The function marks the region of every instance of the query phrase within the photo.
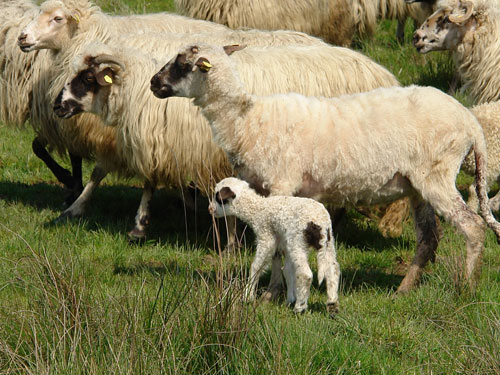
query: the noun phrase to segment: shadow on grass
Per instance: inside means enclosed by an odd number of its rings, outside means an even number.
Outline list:
[[[83,217],[58,221],[56,220],[64,209],[63,205],[66,189],[56,184],[39,183],[33,184],[26,184],[19,182],[0,182],[0,199],[8,203],[20,203],[38,210],[49,210],[54,211],[54,217],[45,224],[46,227],[67,225],[73,222],[78,222],[85,230],[93,230],[102,229],[111,233],[125,234],[133,227],[135,215],[141,199],[142,189],[138,187],[123,185],[110,186],[102,185],[95,191]],[[207,209],[208,203],[207,199],[196,192],[194,209],[185,206],[178,192],[174,190],[161,189],[156,191],[150,204],[151,216],[151,223],[148,229],[148,241],[162,242],[171,239],[207,242],[210,236],[212,221]]]

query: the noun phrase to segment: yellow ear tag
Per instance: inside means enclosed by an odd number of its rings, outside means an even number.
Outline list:
[[[208,68],[207,70],[211,68],[212,66],[209,62],[205,61],[203,61],[203,65],[207,68]]]
[[[72,16],[74,20],[78,23],[80,22],[80,18],[79,18],[78,14],[76,14]]]
[[[108,83],[112,84],[113,82],[112,78],[108,75],[104,75],[104,81]]]

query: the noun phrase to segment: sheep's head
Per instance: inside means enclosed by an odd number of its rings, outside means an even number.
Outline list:
[[[18,44],[23,52],[28,52],[41,49],[48,49],[59,50],[63,46],[70,41],[78,27],[82,17],[82,13],[86,11],[79,9],[69,9],[63,1],[53,0],[48,0],[41,5],[40,14],[27,25],[22,31],[18,38]]]
[[[74,65],[74,72],[66,83],[56,99],[54,106],[54,110],[57,115],[62,118],[69,118],[81,112],[90,112],[98,115],[110,125],[112,121],[107,119],[110,104],[109,102],[113,88],[121,83],[121,73],[125,70],[124,65],[120,60],[114,56],[106,54],[96,54],[92,55],[84,54],[75,58]]]
[[[161,98],[167,98],[173,96],[188,97],[190,98],[196,96],[192,91],[194,81],[204,80],[206,75],[212,68],[212,64],[205,52],[213,47],[196,45],[184,48],[157,73],[152,78],[150,87],[156,97]],[[234,45],[222,47],[228,56],[234,52],[245,48],[245,46]]]
[[[233,177],[229,177],[222,180],[216,185],[214,197],[211,201],[208,208],[211,214],[218,218],[226,216],[231,216],[236,215],[234,203],[238,202],[238,198],[250,190],[248,183],[242,180]]]
[[[454,50],[462,41],[467,32],[475,29],[476,24],[474,14],[474,4],[470,1],[459,1],[453,6],[444,6],[440,8],[429,17],[414,34],[413,39],[413,43],[419,53],[426,53],[431,51],[444,50]]]

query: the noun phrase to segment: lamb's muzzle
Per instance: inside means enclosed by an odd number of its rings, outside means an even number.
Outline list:
[[[150,82],[151,84],[150,88],[154,95],[158,98],[162,99],[170,97],[174,95],[173,89],[171,85],[162,82],[162,77],[161,72],[162,74],[163,68],[161,71],[155,74],[152,78]]]

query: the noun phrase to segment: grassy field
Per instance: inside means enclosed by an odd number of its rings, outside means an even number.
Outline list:
[[[244,247],[233,256],[219,256],[205,197],[197,197],[197,211],[186,209],[175,191],[161,191],[153,198],[151,233],[144,244],[129,244],[126,233],[131,228],[141,193],[139,181],[108,177],[97,191],[84,219],[54,224],[63,207],[65,191],[31,151],[32,130],[11,130],[0,123],[0,374],[329,374],[500,374],[500,252],[492,233],[488,231],[481,278],[476,291],[469,291],[458,276],[465,253],[464,241],[446,224],[436,263],[429,266],[420,287],[407,295],[394,298],[394,292],[413,256],[415,240],[411,221],[406,222],[402,237],[388,240],[379,234],[374,223],[352,210],[336,235],[338,258],[342,269],[340,311],[334,319],[329,318],[324,305],[326,290],[313,283],[309,312],[296,317],[284,302],[247,304],[242,302],[242,288],[253,253],[251,234],[247,233]],[[357,48],[389,68],[404,85],[414,83],[435,86],[447,91],[453,72],[452,63],[446,54],[418,55],[410,43],[411,29],[408,22],[406,44],[400,45],[395,42],[395,22],[382,22],[374,40],[357,42]],[[102,0],[98,3],[108,11],[123,13],[172,9],[162,1]],[[89,176],[92,165],[85,165],[85,181]],[[461,175],[459,184],[471,181]]]

